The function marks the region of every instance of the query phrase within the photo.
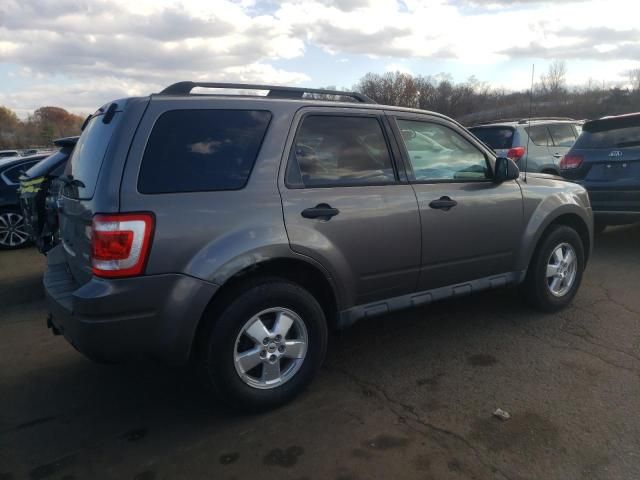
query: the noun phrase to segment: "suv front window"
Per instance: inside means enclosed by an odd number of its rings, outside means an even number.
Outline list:
[[[396,181],[391,158],[381,126],[377,118],[360,116],[311,115],[305,117],[297,133],[292,155],[294,161],[290,161],[287,176],[287,184],[300,185],[307,187],[364,185],[390,183]]]
[[[416,180],[421,181],[463,181],[484,180],[489,177],[485,155],[459,134],[447,127],[434,123],[420,121],[398,120],[398,126],[401,132]]]

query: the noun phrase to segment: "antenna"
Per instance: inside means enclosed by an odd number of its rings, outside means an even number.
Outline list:
[[[529,146],[531,131],[531,123],[533,103],[534,76],[535,72],[535,64],[532,64],[531,89],[530,87],[530,99],[529,112],[528,125],[527,140],[524,171],[524,181],[527,182],[527,169],[529,150]]]

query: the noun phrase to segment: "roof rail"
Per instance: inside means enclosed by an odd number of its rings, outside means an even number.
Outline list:
[[[520,119],[517,124],[525,124],[529,123],[530,119],[532,121],[546,120],[559,121],[575,121],[575,119],[567,117],[553,117],[549,116],[551,117],[535,117]]]
[[[496,119],[488,121],[483,121],[479,123],[475,123],[472,125],[473,127],[478,126],[488,125],[497,123],[501,123],[514,122],[520,125],[528,124],[530,120],[533,121],[542,121],[546,120],[565,121],[576,121],[575,119],[566,117],[536,117],[526,118],[519,117],[515,118],[508,118]]]
[[[517,122],[520,120],[520,117],[516,118],[503,118],[491,120],[483,121],[471,125],[472,127],[479,126],[487,125],[496,123]]]
[[[199,82],[182,81],[171,85],[167,87],[158,94],[163,95],[189,95],[192,89],[197,87],[206,88],[234,89],[249,90],[268,90],[267,96],[272,98],[291,99],[302,99],[304,94],[309,94],[332,95],[352,98],[362,103],[368,103],[375,104],[376,102],[367,96],[358,92],[354,92],[320,89],[292,87],[266,85],[235,83]]]

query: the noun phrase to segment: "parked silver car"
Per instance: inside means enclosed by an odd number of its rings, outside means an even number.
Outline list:
[[[495,151],[496,155],[510,158],[516,162],[521,170],[525,170],[525,164],[528,172],[538,172],[556,175],[560,175],[559,161],[568,151],[575,141],[581,130],[581,122],[571,119],[555,117],[539,117],[530,119],[499,121],[473,126],[468,129],[488,146]]]

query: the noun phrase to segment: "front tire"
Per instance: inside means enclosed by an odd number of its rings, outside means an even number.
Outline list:
[[[204,383],[229,405],[243,410],[256,411],[272,409],[289,401],[305,389],[315,376],[325,357],[327,342],[327,326],[323,310],[316,300],[308,291],[296,284],[276,277],[268,277],[249,283],[232,295],[228,302],[208,319],[210,326],[204,333],[199,356],[199,366]]]
[[[548,312],[555,312],[567,306],[575,297],[581,282],[585,264],[584,246],[580,237],[576,231],[568,226],[556,225],[548,232],[539,245],[531,261],[524,286],[524,292],[530,304],[539,309]]]

